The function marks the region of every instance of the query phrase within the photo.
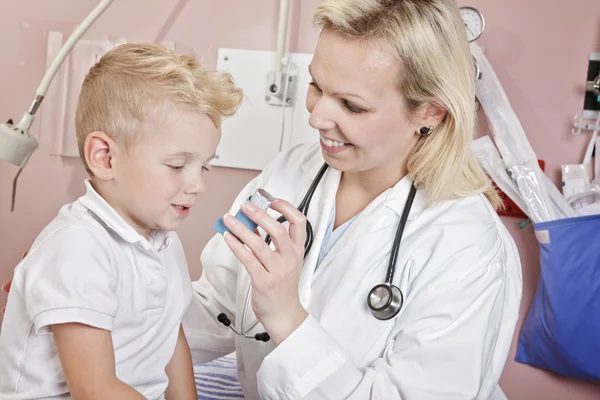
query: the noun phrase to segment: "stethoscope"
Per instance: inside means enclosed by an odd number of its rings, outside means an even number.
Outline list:
[[[403,233],[416,193],[416,187],[412,184],[395,236],[384,283],[378,284],[369,291],[367,298],[367,303],[374,317],[380,320],[388,320],[396,316],[403,306],[404,296],[400,288],[392,283],[395,271],[395,266]],[[217,316],[218,321],[231,328],[233,332],[240,336],[265,342],[271,340],[267,332],[258,333],[253,336],[248,334],[260,321],[256,321],[249,327],[244,330],[245,319],[251,288],[246,293],[241,323],[242,328],[239,332],[232,324],[230,320],[224,312]],[[329,166],[325,162],[316,176],[297,209],[307,216],[311,200],[317,187]],[[313,242],[313,231],[311,223],[307,218],[304,258],[309,253]],[[270,245],[272,239],[267,235],[265,242]],[[282,216],[276,220],[281,223],[287,220]]]

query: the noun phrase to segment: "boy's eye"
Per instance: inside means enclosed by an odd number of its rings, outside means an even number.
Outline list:
[[[203,171],[210,171],[210,169],[208,167],[204,166],[202,168]]]
[[[168,165],[168,167],[174,170],[180,170],[185,166],[173,165]]]

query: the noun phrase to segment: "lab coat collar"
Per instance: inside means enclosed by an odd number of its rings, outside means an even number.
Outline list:
[[[312,279],[316,279],[338,255],[341,251],[358,242],[364,240],[369,236],[389,227],[393,225],[397,226],[400,220],[413,180],[407,176],[401,180],[393,187],[381,194],[362,211],[348,229],[338,240],[333,246],[325,257]],[[422,211],[427,203],[427,199],[423,191],[418,190],[416,194],[408,217],[409,221],[415,219],[418,214]],[[389,210],[396,214],[396,217],[391,217],[391,212],[379,212],[376,210]],[[390,244],[393,237],[394,236],[390,236]]]
[[[382,194],[385,205],[399,216],[401,216],[403,212],[413,180],[408,174],[392,187]],[[303,164],[300,166],[304,173],[312,180],[316,176],[324,161],[321,151],[318,151]],[[425,209],[429,201],[426,191],[422,189],[418,189],[416,194],[410,211],[408,219],[413,220]]]
[[[119,215],[93,187],[89,179],[85,179],[86,194],[78,199],[80,203],[94,214],[111,230],[127,242],[132,243],[142,242],[144,248],[154,247],[160,252],[164,251],[170,244],[171,240],[167,239],[170,235],[167,231],[152,231],[149,241],[141,235]]]
[[[324,160],[321,150],[314,152],[301,166],[302,171],[312,180],[314,179],[318,172],[321,167],[325,161]]]
[[[341,172],[330,168],[323,178],[322,185],[324,189],[319,195],[315,195],[315,206],[311,208],[313,228],[315,232],[314,241],[319,244],[309,254],[305,260],[300,285],[300,294],[302,305],[308,306],[310,299],[310,290],[312,282],[322,274],[342,250],[367,237],[393,225],[397,225],[403,212],[413,181],[410,176],[406,176],[393,186],[382,193],[361,211],[355,220],[329,251],[319,266],[318,271],[314,271],[320,247],[332,213]],[[300,166],[308,178],[313,180],[324,162],[321,151],[311,156]],[[417,190],[409,215],[409,221],[414,219],[427,207],[428,199],[425,190]],[[389,210],[389,212],[378,212],[378,210]]]
[[[411,177],[407,175],[389,190],[385,203],[387,207],[393,211],[400,217],[404,211],[404,207],[408,198],[413,181]],[[426,207],[429,201],[426,190],[422,189],[418,189],[415,195],[411,209],[409,213],[408,220],[414,220]]]

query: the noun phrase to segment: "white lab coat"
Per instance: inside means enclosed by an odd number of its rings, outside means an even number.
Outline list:
[[[313,198],[308,217],[314,228],[314,244],[304,263],[299,290],[301,302],[311,315],[296,331],[275,349],[272,344],[236,336],[215,319],[220,312],[226,312],[239,328],[250,281],[248,274],[230,251],[219,233],[211,239],[202,254],[203,275],[194,285],[196,295],[185,318],[184,325],[195,362],[205,362],[236,350],[240,382],[248,399],[327,399],[436,400],[505,398],[497,384],[506,361],[518,316],[522,284],[521,268],[516,246],[492,207],[483,196],[475,196],[428,207],[426,191],[417,191],[399,252],[394,281],[405,295],[404,305],[397,317],[387,321],[376,320],[367,305],[367,294],[373,286],[384,281],[394,236],[412,181],[408,176],[380,195],[364,209],[315,270],[319,250],[333,209],[340,173],[329,168]],[[320,146],[316,144],[298,146],[281,155],[241,192],[231,208],[233,214],[257,188],[264,188],[275,196],[298,205],[323,162]],[[245,328],[257,320],[248,304]],[[264,328],[259,324],[250,333],[262,332]]]

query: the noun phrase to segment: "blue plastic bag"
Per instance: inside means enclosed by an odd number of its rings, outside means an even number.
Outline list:
[[[588,380],[600,381],[600,215],[595,215],[535,224],[535,233],[540,246],[541,273],[536,293],[519,338],[516,361],[555,372],[564,376]]]

